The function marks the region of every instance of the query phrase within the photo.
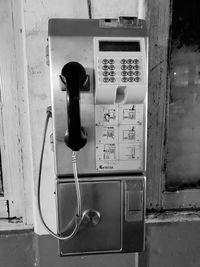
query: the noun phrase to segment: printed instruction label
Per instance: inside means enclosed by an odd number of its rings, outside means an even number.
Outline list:
[[[143,168],[143,161],[144,157],[143,153],[144,139],[144,116],[143,111],[144,107],[143,104],[127,105],[96,105],[95,110],[96,134],[96,167],[97,171],[112,170],[123,170],[141,171]]]

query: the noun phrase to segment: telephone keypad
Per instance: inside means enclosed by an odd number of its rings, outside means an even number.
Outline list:
[[[116,57],[115,59],[113,58],[99,58],[98,60],[99,78],[99,82],[102,83],[132,83],[137,83],[142,82],[143,78],[142,71],[142,66],[141,61],[142,63],[141,57],[135,58],[137,57],[129,58],[124,58]],[[137,70],[140,69],[140,71]]]

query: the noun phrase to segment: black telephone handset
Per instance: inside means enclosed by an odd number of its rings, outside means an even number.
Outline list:
[[[87,75],[86,74],[85,69],[80,63],[76,62],[70,62],[65,64],[61,72],[61,81],[65,84],[66,88],[66,100],[67,104],[68,122],[68,129],[64,137],[64,141],[67,146],[74,151],[79,151],[86,144],[87,140],[86,134],[85,130],[81,127],[80,110],[80,90],[83,86],[87,79]]]

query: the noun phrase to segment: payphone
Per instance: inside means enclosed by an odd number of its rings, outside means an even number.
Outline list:
[[[145,21],[134,18],[121,18],[117,20],[110,19],[104,20],[92,19],[50,19],[49,24],[49,53],[52,103],[53,135],[56,181],[57,214],[59,245],[59,250],[61,255],[138,252],[144,249],[145,200],[146,196],[145,180],[146,168],[147,108],[148,74],[147,70],[148,56],[147,37]]]

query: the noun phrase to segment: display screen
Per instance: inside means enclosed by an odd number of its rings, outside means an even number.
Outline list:
[[[140,51],[140,42],[138,41],[105,41],[100,41],[99,44],[99,50],[102,51],[123,51],[136,52]]]

